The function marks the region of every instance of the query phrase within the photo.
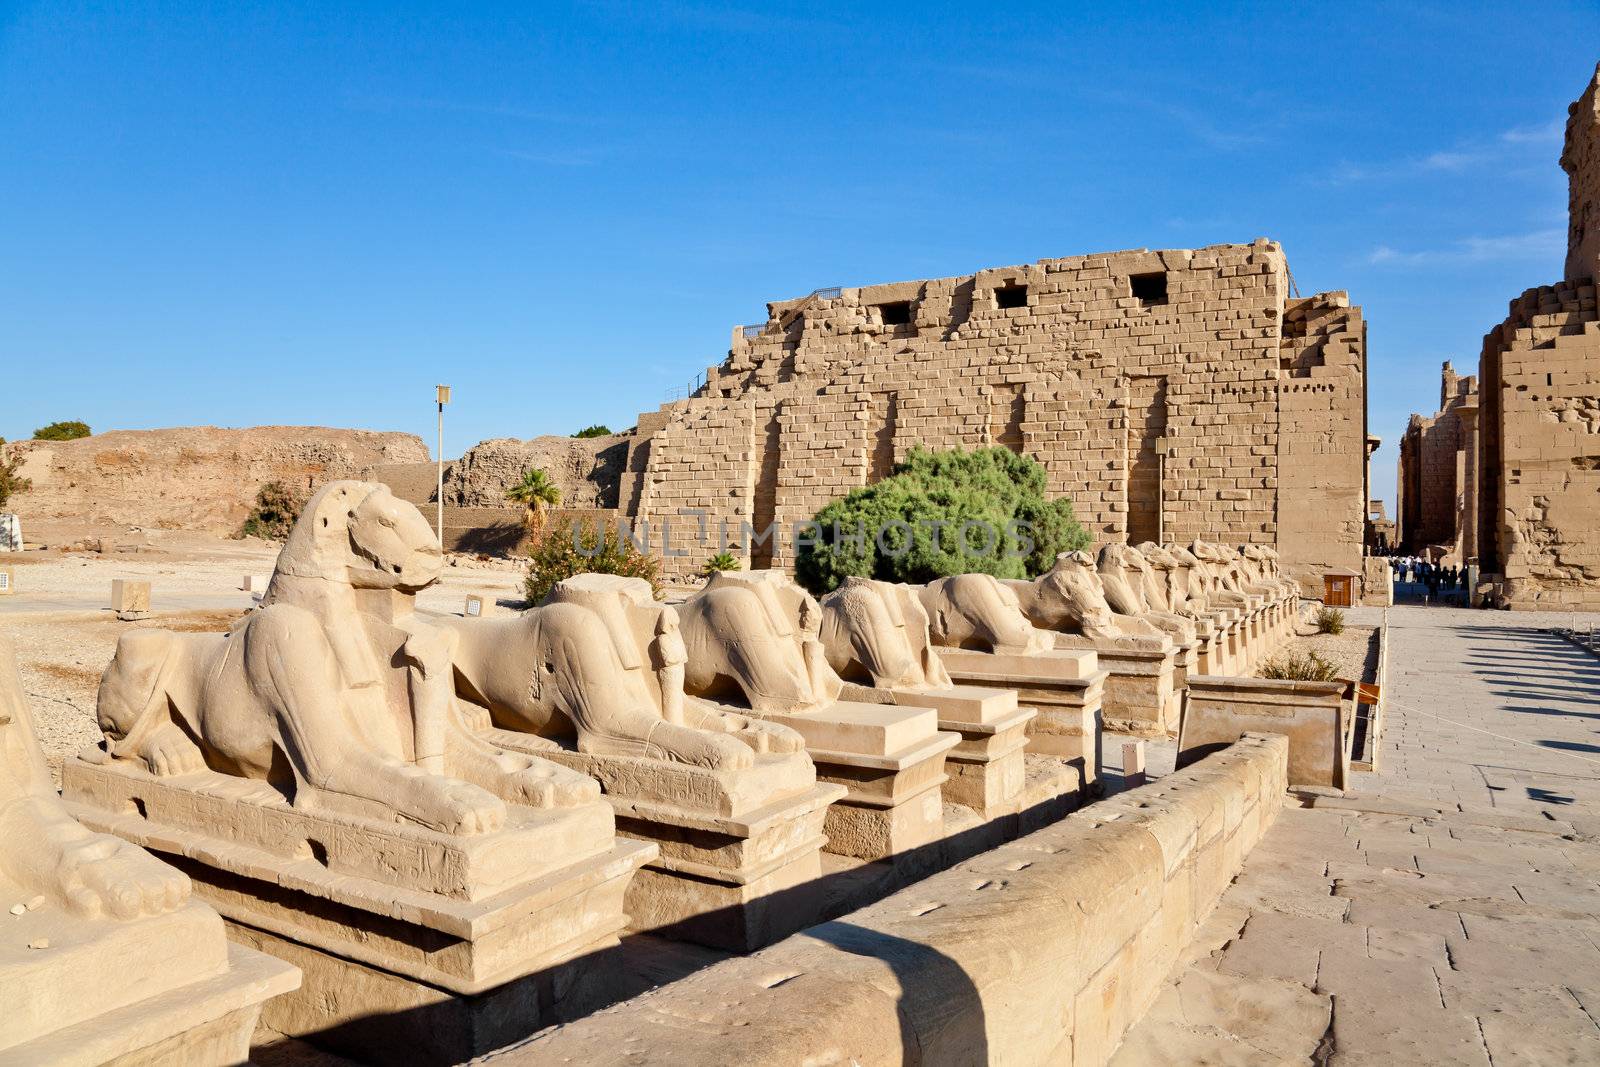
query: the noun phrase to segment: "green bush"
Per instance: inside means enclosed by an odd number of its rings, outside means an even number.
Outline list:
[[[701,571],[702,575],[709,577],[718,572],[725,571],[736,571],[741,569],[741,561],[730,551],[721,551],[708,558],[702,566]]]
[[[8,460],[0,457],[0,510],[4,510],[10,498],[14,494],[23,492],[31,488],[31,480],[19,477],[18,472],[23,461],[19,456]],[[0,436],[0,451],[2,451],[6,440]]]
[[[286,540],[306,502],[305,498],[279,481],[272,481],[264,484],[259,488],[255,503],[240,532],[240,537],[255,537],[268,540]]]
[[[796,559],[796,578],[816,595],[825,594],[852,575],[914,584],[953,574],[980,572],[1004,578],[1034,577],[1051,568],[1058,553],[1087,547],[1090,535],[1076,520],[1068,499],[1045,500],[1046,473],[1036,460],[999,447],[934,452],[916,447],[886,479],[829,503],[815,516],[816,538],[800,538]]]
[[[1304,654],[1290,653],[1282,659],[1275,658],[1267,662],[1261,669],[1261,677],[1267,679],[1305,681],[1335,681],[1338,676],[1338,668],[1331,662],[1313,651]]]
[[[75,421],[58,421],[35,430],[33,436],[34,440],[63,441],[73,440],[90,436],[92,432],[87,423]]]
[[[528,603],[536,604],[543,600],[561,579],[584,573],[600,573],[642,578],[648,581],[656,599],[663,597],[659,580],[659,561],[640,550],[629,538],[615,529],[607,529],[602,525],[568,519],[551,523],[537,534],[529,551],[529,570],[523,586]]]
[[[1345,623],[1345,615],[1343,611],[1333,608],[1323,607],[1317,612],[1314,622],[1319,633],[1338,635],[1343,632]]]
[[[593,424],[573,434],[572,438],[592,438],[602,436],[608,436],[613,433],[608,427],[602,424]]]

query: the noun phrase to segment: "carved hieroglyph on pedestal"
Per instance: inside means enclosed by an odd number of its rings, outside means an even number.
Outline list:
[[[29,710],[9,638],[0,633],[0,938],[0,1063],[100,1063],[118,1060],[214,1065],[244,1062],[262,1001],[295,988],[300,978],[292,966],[246,949],[228,946],[217,912],[192,898],[189,878],[135,846],[79,825],[57,794],[35,741]]]
[[[613,814],[594,781],[557,763],[493,747],[466,728],[457,711],[453,678],[454,632],[429,625],[414,613],[415,593],[438,579],[443,559],[422,515],[378,484],[333,481],[308,502],[282,552],[262,604],[222,636],[135,630],[124,635],[101,683],[98,712],[106,744],[63,767],[64,790],[86,822],[152,848],[188,873],[230,924],[230,936],[299,964],[306,977],[300,993],[274,1002],[263,1017],[270,1027],[374,1060],[458,1061],[505,1043],[537,1027],[569,962],[615,942],[625,923],[622,902],[626,883],[656,848],[615,838]]]
[[[845,682],[844,694],[853,699],[929,707],[937,710],[940,729],[958,734],[962,740],[946,756],[945,800],[972,808],[988,820],[1017,811],[1025,793],[1027,729],[1037,712],[1019,706],[1015,690],[954,685],[929,637],[928,617],[912,587],[851,576],[822,602],[821,638],[829,663]]]
[[[1021,702],[1039,713],[1030,726],[1030,750],[1071,760],[1079,768],[1085,792],[1095,787],[1098,778],[1102,705],[1106,676],[1094,651],[1057,648],[1057,635],[1036,627],[1023,611],[1014,587],[986,574],[963,574],[912,587],[929,619],[929,636],[950,676],[959,683],[1017,690]]]
[[[687,656],[685,686],[690,695],[736,707],[800,732],[822,780],[848,787],[848,794],[829,809],[826,826],[829,852],[865,859],[887,858],[938,840],[944,831],[941,791],[945,756],[961,738],[939,730],[937,711],[928,706],[904,706],[840,699],[843,683],[829,663],[818,635],[822,612],[816,601],[779,570],[718,573],[679,610]]]
[[[825,811],[844,789],[818,781],[800,735],[787,727],[684,695],[686,652],[675,609],[655,602],[644,579],[586,573],[559,582],[543,604],[511,618],[451,621],[460,638],[455,663],[457,693],[490,717],[484,736],[505,747],[544,755],[596,777],[615,809],[620,833],[658,843],[661,853],[631,883],[626,907],[633,927],[741,951],[762,947],[803,925],[809,913],[794,901],[794,888],[819,877]]]

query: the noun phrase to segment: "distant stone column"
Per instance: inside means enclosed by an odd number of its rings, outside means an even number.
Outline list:
[[[1479,479],[1479,453],[1478,408],[1475,397],[1469,397],[1456,410],[1460,425],[1461,465],[1457,482],[1461,496],[1459,523],[1459,537],[1463,564],[1478,557],[1479,515],[1478,485]]]

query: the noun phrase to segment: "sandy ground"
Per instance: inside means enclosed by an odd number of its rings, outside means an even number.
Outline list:
[[[1338,668],[1340,677],[1360,681],[1375,681],[1377,661],[1377,626],[1354,622],[1347,614],[1343,633],[1336,635],[1318,633],[1313,622],[1315,611],[1306,614],[1299,624],[1296,637],[1282,647],[1269,659],[1282,661],[1295,654],[1315,653],[1334,664]]]
[[[15,568],[15,593],[0,598],[0,625],[14,641],[42,747],[54,774],[65,757],[101,739],[94,713],[97,685],[122,633],[137,627],[157,627],[192,632],[222,632],[254,606],[256,596],[242,588],[246,575],[264,580],[270,573],[278,551],[277,544],[152,531],[108,539],[104,553],[50,550],[0,555],[0,565]],[[508,606],[520,601],[521,570],[509,562],[487,564],[455,556],[440,582],[419,595],[419,609],[435,615],[463,615],[466,595],[475,594]],[[152,584],[152,618],[137,622],[119,622],[109,607],[111,583],[116,578],[149,580]]]

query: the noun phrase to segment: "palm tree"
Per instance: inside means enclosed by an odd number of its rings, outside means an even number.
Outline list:
[[[527,522],[529,527],[536,530],[543,525],[545,507],[559,505],[561,496],[560,490],[544,469],[530,469],[523,472],[521,480],[506,491],[506,498],[512,502],[524,505],[527,509]]]

